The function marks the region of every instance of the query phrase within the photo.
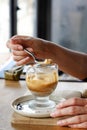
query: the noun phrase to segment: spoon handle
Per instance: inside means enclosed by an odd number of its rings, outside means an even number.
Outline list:
[[[40,59],[36,58],[34,54],[25,48],[24,47],[24,51],[28,53],[28,54],[32,56],[36,64],[37,63],[44,62],[44,59]]]
[[[35,59],[35,58],[34,54],[25,48],[24,49],[25,53],[26,52],[33,57],[34,61]]]

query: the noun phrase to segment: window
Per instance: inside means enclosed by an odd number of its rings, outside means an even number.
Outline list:
[[[64,46],[71,49],[79,51],[82,51],[87,53],[87,0],[57,0],[52,0],[52,21],[51,19],[52,27],[52,32],[51,37],[52,35],[51,40],[54,42],[59,43]]]
[[[6,46],[6,44],[7,40],[11,37],[10,36],[14,35],[14,31],[15,29],[13,29],[13,33],[12,30],[12,28],[15,28],[12,26],[15,24],[17,24],[17,30],[16,28],[17,32],[15,32],[19,35],[28,35],[33,36],[35,35],[36,17],[35,19],[36,13],[36,0],[17,0],[17,4],[15,0],[0,0],[0,53],[4,53],[9,52],[9,50]],[[11,11],[11,7],[14,2],[18,5],[16,6],[20,8],[17,11],[15,8],[14,12],[15,11],[16,14],[17,13],[17,22],[15,19],[13,19],[14,24],[10,23],[13,21],[11,20],[12,18],[11,14],[13,12],[9,12]],[[15,23],[16,21],[17,23]],[[14,13],[12,14],[13,15]],[[10,34],[11,33],[13,34]]]
[[[17,33],[21,35],[27,35],[34,36],[35,35],[34,28],[36,24],[34,23],[36,23],[35,20],[35,16],[36,12],[35,14],[36,9],[35,0],[18,0],[18,5],[19,9],[17,13]]]
[[[9,14],[9,0],[0,0],[0,53],[7,52],[9,51],[7,47],[6,48],[6,43],[9,38],[10,34],[9,25],[10,21]]]

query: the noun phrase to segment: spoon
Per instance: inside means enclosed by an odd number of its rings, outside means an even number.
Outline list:
[[[34,53],[29,51],[28,49],[24,48],[24,51],[28,53],[30,55],[31,55],[34,60],[35,63],[40,63],[46,61],[44,59],[40,59],[35,56]]]

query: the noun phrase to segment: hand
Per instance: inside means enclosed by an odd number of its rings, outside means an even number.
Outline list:
[[[14,36],[10,39],[9,39],[7,43],[7,47],[10,48],[13,55],[13,59],[17,62],[17,65],[21,65],[26,64],[32,61],[31,55],[30,57],[26,52],[24,52],[23,48],[26,48],[33,52],[36,56],[40,58],[44,58],[47,54],[45,54],[46,52],[45,48],[46,48],[44,44],[45,44],[45,40],[42,40],[38,38],[35,38],[27,36],[16,36],[18,35]]]
[[[60,120],[56,123],[60,126],[68,126],[72,128],[87,128],[87,99],[77,98],[72,98],[70,99],[69,99],[63,102],[56,106],[56,108],[55,112],[51,113],[51,114],[52,117],[56,117],[69,116],[69,118],[61,120]]]

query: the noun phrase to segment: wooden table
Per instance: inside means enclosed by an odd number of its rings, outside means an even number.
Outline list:
[[[14,126],[11,122],[12,116],[14,112],[13,111],[11,107],[11,105],[12,101],[16,98],[24,95],[27,91],[27,89],[26,84],[24,80],[16,81],[12,81],[1,79],[0,80],[0,130],[85,130],[83,129],[74,129],[66,127],[61,127],[54,125],[49,125],[49,122],[48,125],[33,124],[35,125],[30,124],[28,125],[29,124],[25,125],[21,124],[22,125],[18,124],[20,125],[16,124]],[[65,89],[67,89],[67,85],[69,89],[70,88],[73,86],[74,86],[73,89],[77,88],[75,87],[77,86],[78,90],[80,88],[81,92],[83,89],[83,87],[86,88],[87,88],[87,83],[83,83],[82,82],[80,86],[83,86],[81,87],[78,87],[80,85],[78,85],[76,84],[80,84],[80,83],[76,83],[75,83],[64,82],[60,83],[61,88],[59,89],[63,89],[65,85]]]
[[[38,124],[36,123],[37,121],[33,123],[33,124],[29,122],[29,124],[25,125],[23,124],[25,123],[21,124],[16,123],[18,124],[16,124],[12,123],[12,119],[13,115],[15,115],[14,111],[12,110],[11,105],[12,101],[19,97],[24,95],[27,91],[27,89],[26,84],[24,80],[16,81],[12,81],[8,80],[0,79],[0,130],[85,130],[83,129],[74,129],[66,127],[60,127],[56,125],[53,125],[52,120],[51,123],[52,123],[50,126],[49,122],[46,122],[49,119],[43,119],[45,120],[46,124],[42,125],[44,124],[40,123],[42,124],[38,123]],[[72,90],[76,90],[76,88],[80,90],[81,91],[82,91],[86,88],[87,90],[87,83],[71,82],[61,82],[58,84],[60,84],[58,88],[60,89],[58,90],[65,90],[69,89]],[[4,54],[0,54],[0,66],[2,66],[10,57],[10,53],[6,53]],[[52,118],[53,122],[55,122],[55,119]],[[39,120],[40,122],[42,121],[40,120]],[[31,121],[33,120],[32,118]]]

